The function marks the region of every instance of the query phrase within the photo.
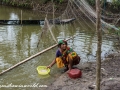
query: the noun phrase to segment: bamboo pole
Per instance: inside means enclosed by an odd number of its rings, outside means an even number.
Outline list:
[[[21,26],[22,24],[22,9],[21,11]]]
[[[97,14],[96,19],[96,25],[97,39],[97,55],[96,68],[96,86],[95,90],[102,90],[100,89],[101,77],[101,52],[102,38],[102,32],[101,25],[101,21],[100,16],[101,18],[100,4],[100,0],[96,0],[96,16]]]
[[[0,75],[2,75],[7,72],[22,64],[32,59],[33,58],[34,58],[39,55],[40,55],[45,52],[57,46],[57,44],[56,44],[52,46],[51,46],[46,49],[42,50],[43,51],[36,53],[38,54],[33,55],[22,61],[18,63],[7,69],[1,72]],[[78,36],[76,35],[72,37],[71,37],[66,40],[67,41],[75,37],[76,36]]]
[[[55,25],[55,21],[54,16],[55,18],[54,11],[55,13],[54,6],[54,2],[52,0],[53,6],[53,25]]]

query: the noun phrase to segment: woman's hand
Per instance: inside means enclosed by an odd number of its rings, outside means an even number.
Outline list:
[[[51,65],[50,65],[48,66],[47,67],[47,68],[51,68]]]

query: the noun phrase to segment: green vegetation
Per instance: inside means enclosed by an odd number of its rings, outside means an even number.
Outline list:
[[[25,1],[21,2],[23,1],[11,0],[1,0],[0,3],[1,4],[5,5],[9,5],[19,7],[31,8],[31,4],[29,3],[32,1],[28,0]]]
[[[52,1],[55,3],[62,3],[64,1],[62,0],[38,0],[40,1],[36,0],[34,0],[40,3],[45,4],[49,2],[53,2]]]
[[[120,35],[120,26],[118,31],[116,31],[116,33],[119,37]]]
[[[0,4],[7,5],[20,7],[25,8],[34,8],[32,7],[36,4],[46,4],[53,1],[54,3],[58,3],[58,4],[63,2],[65,0],[32,0],[34,1],[28,0],[0,0]]]
[[[89,0],[87,1],[91,6],[95,6],[95,0]]]
[[[13,6],[25,8],[29,8],[33,9],[36,8],[34,9],[39,8],[40,8],[40,6],[44,5],[42,4],[47,4],[52,2],[53,1],[54,2],[56,7],[57,7],[61,6],[58,4],[62,4],[68,1],[69,0],[0,0],[0,4]],[[119,13],[120,11],[120,0],[114,0],[111,2],[107,2],[107,0],[101,0],[101,7],[105,10],[109,11],[111,13]],[[89,4],[95,8],[95,1],[97,0],[86,0]]]
[[[118,27],[118,30],[114,30],[111,28],[108,29],[108,33],[111,34],[116,34],[116,37],[119,37],[120,40],[120,27]]]
[[[115,13],[116,12],[120,12],[120,0],[112,0],[112,2],[107,2],[107,0],[101,0],[101,7],[103,7],[109,9],[110,11]],[[95,1],[97,0],[87,0],[88,2],[91,6],[95,6]]]
[[[120,9],[120,0],[113,0],[112,4],[110,4],[110,8],[112,9],[113,8],[115,10],[119,11]]]

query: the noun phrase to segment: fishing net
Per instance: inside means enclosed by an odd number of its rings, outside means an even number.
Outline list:
[[[87,17],[93,24],[96,24],[96,13],[95,9],[92,8],[86,1],[87,0],[69,0],[68,3],[66,10],[64,12],[59,18],[71,18],[75,17],[78,21],[80,24],[81,22],[79,20],[80,18],[83,19],[84,22],[86,22],[86,24],[90,27],[87,23],[85,18]],[[119,30],[115,25],[119,22],[120,18],[119,14],[115,15],[111,15],[112,18],[113,16],[112,20],[113,18],[113,23],[112,24],[108,23],[103,20],[106,16],[102,15],[101,16],[101,27],[103,31],[105,31],[109,29],[118,30]],[[102,11],[106,12],[105,11],[105,10],[102,9]],[[108,18],[105,19],[112,19],[108,17]]]
[[[57,43],[56,37],[55,39],[53,32],[52,34],[52,29],[53,25],[50,25],[48,19],[47,20],[47,15],[46,15],[43,27],[42,28],[42,33],[41,31],[40,36],[37,46],[37,48],[40,42],[41,37],[42,39],[43,34],[44,34],[49,30],[52,37],[55,42]]]

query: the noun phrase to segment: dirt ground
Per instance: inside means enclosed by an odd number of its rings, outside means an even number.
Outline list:
[[[86,62],[88,63],[81,64],[78,66],[76,67],[79,68],[82,72],[82,76],[81,78],[73,79],[69,77],[67,73],[64,73],[51,84],[50,84],[46,90],[95,90],[96,83],[95,85],[96,79],[96,63],[94,62]],[[101,69],[101,90],[120,90],[120,68],[119,70],[120,66],[120,56],[112,55],[113,56],[108,56],[103,62],[102,60]]]

